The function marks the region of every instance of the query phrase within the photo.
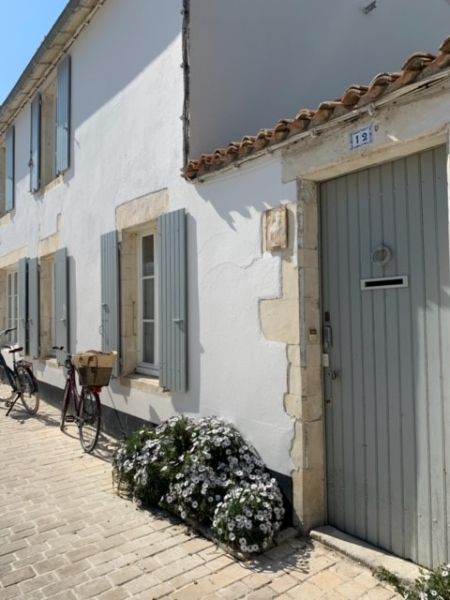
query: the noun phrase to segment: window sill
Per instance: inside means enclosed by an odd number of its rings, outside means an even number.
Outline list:
[[[44,357],[39,359],[39,361],[43,366],[51,368],[59,369],[60,367],[55,357]]]
[[[163,396],[168,396],[169,392],[164,391],[162,387],[160,387],[159,379],[155,377],[132,373],[126,376],[120,377],[120,382],[123,386],[142,391],[150,393],[156,393]]]
[[[11,222],[11,212],[8,212],[0,216],[0,227],[7,224]]]
[[[63,174],[61,174],[57,176],[43,187],[43,193],[44,195],[49,192],[56,187],[63,183]]]

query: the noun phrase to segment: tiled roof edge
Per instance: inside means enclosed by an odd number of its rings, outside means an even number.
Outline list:
[[[251,155],[276,145],[298,134],[306,132],[344,116],[351,112],[369,105],[392,93],[437,75],[450,67],[450,35],[441,43],[438,56],[428,53],[416,52],[406,59],[399,73],[381,73],[375,76],[367,86],[354,84],[348,87],[339,100],[322,102],[315,110],[301,109],[293,119],[281,119],[272,129],[264,129],[254,136],[244,136],[240,142],[232,142],[227,146],[208,154],[203,154],[197,159],[189,160],[182,170],[182,176],[189,181],[194,181],[205,175],[218,171]]]

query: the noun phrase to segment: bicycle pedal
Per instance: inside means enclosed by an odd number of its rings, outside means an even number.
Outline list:
[[[74,423],[75,421],[75,416],[73,415],[66,415],[65,420],[66,423]]]
[[[5,407],[10,407],[12,406],[12,402],[10,401],[5,401]]]

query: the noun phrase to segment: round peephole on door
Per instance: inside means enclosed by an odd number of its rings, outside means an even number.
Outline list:
[[[392,259],[392,251],[388,246],[384,245],[378,245],[373,251],[371,257],[373,264],[383,267]]]

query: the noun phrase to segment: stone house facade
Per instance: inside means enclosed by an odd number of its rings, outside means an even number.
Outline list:
[[[369,85],[350,85],[338,100],[325,101],[242,140],[196,158],[188,157],[190,63],[189,2],[159,2],[157,18],[149,0],[136,0],[125,9],[121,0],[71,0],[0,110],[0,188],[0,322],[17,328],[17,342],[23,345],[48,396],[58,397],[65,380],[51,346],[63,346],[73,352],[93,348],[119,351],[118,371],[102,398],[106,426],[122,433],[143,421],[157,423],[176,414],[217,415],[235,423],[278,477],[298,524],[304,531],[328,523],[426,566],[449,560],[446,516],[450,508],[449,482],[447,478],[449,411],[446,375],[449,270],[447,166],[450,45],[446,39],[437,54],[416,54],[407,59],[400,71],[378,74]]]

